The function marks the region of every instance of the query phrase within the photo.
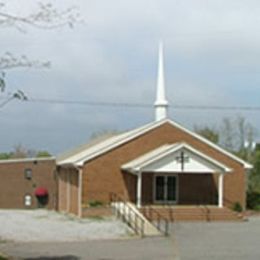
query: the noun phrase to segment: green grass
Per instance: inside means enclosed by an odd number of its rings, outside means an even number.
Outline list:
[[[254,207],[254,211],[258,211],[259,213],[260,209],[260,205],[258,205]]]
[[[103,221],[104,219],[104,217],[100,216],[90,216],[85,219],[88,219],[92,220]]]

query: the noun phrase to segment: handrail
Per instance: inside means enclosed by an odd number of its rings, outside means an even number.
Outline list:
[[[168,219],[164,217],[157,211],[150,206],[146,206],[144,209],[144,214],[154,225],[153,221],[157,220],[155,225],[158,230],[166,236],[169,236],[169,223]],[[154,218],[154,213],[156,216],[156,218]],[[147,210],[148,208],[148,212],[147,214]],[[164,222],[164,226],[163,224]]]
[[[126,223],[134,230],[136,234],[141,235],[139,236],[144,237],[144,219],[139,216],[132,208],[127,205],[127,201],[119,195],[114,193],[110,193],[110,200],[113,207],[113,203],[122,203],[122,208],[121,206],[117,207],[114,205],[113,209],[114,208],[116,216]]]

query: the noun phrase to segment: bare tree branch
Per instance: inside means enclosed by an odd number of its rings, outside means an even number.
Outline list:
[[[60,10],[56,8],[50,3],[38,3],[38,7],[37,11],[27,15],[22,16],[14,14],[8,13],[10,12],[5,11],[6,4],[0,1],[0,26],[5,27],[16,27],[19,31],[26,32],[25,26],[27,25],[38,28],[43,29],[54,29],[59,27],[68,26],[72,28],[76,22],[77,23],[81,21],[79,13],[77,8],[73,6],[68,8],[64,10]]]
[[[0,108],[4,107],[6,105],[10,102],[15,99],[22,101],[27,101],[28,99],[28,98],[24,93],[23,91],[19,90],[17,90],[17,91],[8,96],[1,104],[0,102]]]
[[[61,10],[55,7],[50,3],[45,3],[39,2],[36,10],[26,15],[20,15],[11,13],[8,9],[7,1],[0,0],[0,28],[13,27],[17,29],[21,32],[25,33],[28,26],[37,28],[42,29],[46,29],[51,30],[60,27],[68,26],[72,29],[76,23],[82,22],[77,8],[73,6],[65,9]],[[0,58],[0,93],[4,91],[6,87],[5,74],[5,70],[11,69],[19,67],[37,68],[50,67],[50,62],[46,61],[30,60],[26,55],[16,56],[9,52],[5,52]],[[11,97],[0,105],[2,107],[9,102],[14,99],[26,100],[24,94],[19,90],[14,92]]]
[[[13,69],[11,68],[22,67],[32,67],[37,68],[50,67],[50,63],[49,61],[45,61],[31,60],[25,55],[22,55],[18,57],[9,52],[5,52],[1,57],[0,55],[0,70]]]

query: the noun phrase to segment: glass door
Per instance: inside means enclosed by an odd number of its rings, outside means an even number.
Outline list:
[[[177,178],[176,176],[168,175],[157,175],[155,178],[155,201],[159,203],[176,203],[177,199]]]
[[[166,176],[167,180],[167,202],[176,202],[176,176]]]
[[[165,196],[165,183],[164,176],[156,176],[156,180],[155,183],[156,181],[155,190],[155,200],[158,201],[163,201]]]

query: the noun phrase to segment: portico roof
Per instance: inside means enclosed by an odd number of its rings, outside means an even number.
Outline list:
[[[223,164],[211,157],[199,151],[186,143],[182,142],[181,143],[169,144],[164,145],[157,148],[121,166],[122,170],[128,171],[132,173],[145,172],[171,172],[194,173],[217,173],[215,172],[227,173],[232,171],[232,169]]]

